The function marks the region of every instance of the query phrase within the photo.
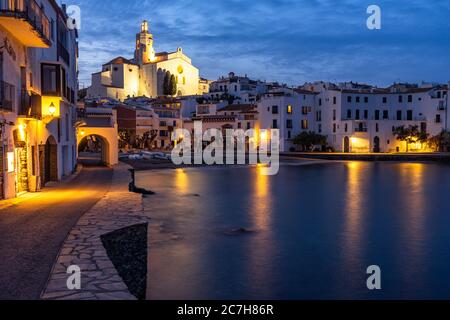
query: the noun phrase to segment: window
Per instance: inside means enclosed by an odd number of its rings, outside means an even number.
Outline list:
[[[352,102],[352,97],[350,96],[347,97],[347,102],[350,103]]]
[[[337,103],[337,98],[335,97],[333,97],[333,104],[336,105]]]
[[[413,102],[413,96],[412,95],[408,95],[408,102],[411,103]]]
[[[287,114],[292,114],[293,112],[292,107],[293,106],[289,105],[287,107]]]
[[[389,117],[389,111],[388,110],[384,110],[383,113],[383,119],[388,119]]]
[[[399,96],[398,102],[401,103],[403,102],[403,97],[404,96],[400,95]]]
[[[333,133],[336,133],[336,129],[337,129],[336,123],[334,123],[333,126]]]
[[[387,97],[383,97],[383,104],[386,104],[387,102]]]
[[[356,111],[355,118],[356,120],[360,120],[360,111],[358,108]]]
[[[368,117],[368,112],[369,114],[368,110],[364,110],[364,119],[366,119],[367,121]]]
[[[250,130],[251,128],[251,123],[249,122],[247,122],[247,130]]]
[[[302,113],[303,115],[307,115],[309,110],[308,107],[303,106],[302,109]]]
[[[293,127],[292,121],[293,120],[290,119],[286,120],[286,128],[288,129],[292,129]]]
[[[375,120],[380,120],[380,110],[375,110]]]
[[[369,98],[367,97],[365,97],[364,100],[365,103],[369,103]]]
[[[278,114],[278,106],[272,106],[272,114]]]
[[[65,133],[66,141],[69,141],[70,132],[69,131],[69,116],[67,113],[65,116]]]
[[[436,123],[441,123],[441,116],[442,115],[438,114],[436,116]]]
[[[238,129],[241,129],[242,127],[242,125],[240,121],[238,124]]]
[[[345,132],[348,132],[348,123],[345,123],[345,127],[344,128]]]
[[[309,129],[308,128],[308,120],[304,119],[306,120],[302,120],[301,125],[303,130]]]
[[[319,111],[316,112],[316,121],[321,122],[322,116],[321,118],[322,114],[320,109]]]
[[[400,121],[402,120],[402,112],[403,111],[399,110],[397,112],[397,120]]]
[[[333,121],[336,121],[337,115],[336,109],[334,109],[333,112]]]
[[[322,99],[319,99],[319,106],[322,106]]]
[[[118,71],[118,67],[114,67],[113,70],[114,71]]]
[[[321,133],[322,133],[322,126],[320,123],[318,126],[318,132]]]
[[[413,110],[408,110],[407,113],[407,119],[408,121],[412,121],[413,119]]]
[[[352,117],[352,111],[353,110],[349,109],[347,111],[347,119],[351,119]]]
[[[60,65],[42,64],[41,69],[42,94],[44,95],[57,96],[61,96],[61,84]]]
[[[51,21],[50,27],[51,37],[52,41],[56,40],[54,39],[55,35],[54,28],[55,30],[55,22],[52,18]]]
[[[379,125],[380,124],[376,123],[376,132],[379,132]]]
[[[291,131],[288,131],[288,139],[291,139]]]
[[[358,97],[360,96],[356,97],[356,103],[360,103],[360,97]]]
[[[273,121],[272,128],[274,129],[278,129],[278,122],[275,118]]]

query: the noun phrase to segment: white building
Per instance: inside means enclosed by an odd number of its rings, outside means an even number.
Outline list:
[[[318,82],[313,84],[308,84],[302,87],[317,92],[315,104],[315,131],[327,136],[329,144],[338,152],[406,152],[406,144],[398,141],[393,133],[393,129],[400,126],[417,126],[431,136],[438,135],[443,129],[448,129],[448,114],[447,110],[448,102],[448,86],[419,86],[403,84],[396,84],[388,88],[381,89],[370,86],[350,83],[336,85],[329,83]],[[413,150],[424,150],[424,145],[417,144],[409,147]]]
[[[227,77],[222,77],[218,80],[211,83],[208,98],[215,100],[223,100],[226,96],[230,96],[236,98],[235,103],[245,104],[257,102],[259,95],[266,93],[268,89],[268,84],[261,81],[249,79],[247,75],[243,76],[237,76],[231,71]]]
[[[0,198],[11,198],[24,192],[40,190],[47,182],[58,180],[72,173],[75,169],[77,154],[74,124],[76,120],[77,72],[77,31],[68,29],[64,5],[61,9],[54,0],[42,0],[39,5],[35,0],[0,1],[0,189]]]
[[[312,92],[304,90],[294,90],[286,88],[278,88],[270,91],[262,96],[258,103],[259,125],[261,129],[280,129],[280,152],[288,152],[294,147],[293,143],[293,139],[302,132],[314,131],[314,104],[316,95]]]
[[[173,52],[164,52],[156,53],[153,46],[153,36],[149,31],[148,21],[144,21],[141,26],[141,30],[136,36],[136,45],[134,59],[127,59],[122,57],[118,57],[109,62],[104,64],[101,71],[92,75],[92,84],[87,93],[88,98],[99,98],[108,97],[122,101],[129,97],[147,96],[148,97],[157,97],[167,95],[173,95],[164,91],[164,85],[165,79],[173,76],[176,83],[176,96],[181,96],[202,94],[209,89],[209,81],[199,78],[199,71],[192,63],[191,59],[179,48]]]

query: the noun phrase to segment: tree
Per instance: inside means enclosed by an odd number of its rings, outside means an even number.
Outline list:
[[[134,143],[132,134],[131,134],[130,130],[122,129],[118,131],[119,139],[119,148],[121,149],[129,147],[132,147]]]
[[[401,126],[396,128],[395,127],[393,133],[395,137],[396,135],[397,140],[405,142],[406,146],[406,152],[409,152],[409,148],[410,144],[415,143],[421,143],[426,142],[428,138],[428,134],[426,132],[419,130],[419,126],[415,125],[415,126],[410,125],[409,127]]]
[[[165,74],[163,84],[163,95],[170,95],[170,85],[171,75],[169,71],[168,70]]]
[[[315,145],[319,145],[324,149],[327,145],[327,137],[313,132],[302,132],[302,133],[298,135],[294,138],[293,143],[301,147],[303,151],[311,151],[312,149]]]
[[[437,135],[429,138],[428,141],[428,145],[437,152],[449,152],[450,150],[450,132],[443,130]]]
[[[151,149],[152,144],[155,139],[156,139],[158,130],[152,130],[146,132],[141,136],[140,136],[136,139],[136,143],[139,149]]]
[[[174,75],[172,75],[170,76],[169,89],[169,95],[174,96],[177,94],[177,83],[176,79]]]

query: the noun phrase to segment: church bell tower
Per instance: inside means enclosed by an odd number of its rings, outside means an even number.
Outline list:
[[[156,60],[155,51],[153,47],[153,35],[149,31],[149,26],[148,21],[144,20],[141,25],[141,30],[136,36],[136,40],[135,61],[140,65],[155,62]]]

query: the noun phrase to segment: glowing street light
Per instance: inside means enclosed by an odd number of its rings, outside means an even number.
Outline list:
[[[51,116],[52,116],[56,113],[57,109],[53,102],[52,101],[48,109]]]

